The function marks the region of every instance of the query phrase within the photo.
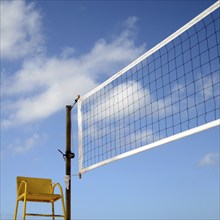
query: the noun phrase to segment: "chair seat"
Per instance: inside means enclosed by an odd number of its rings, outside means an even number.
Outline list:
[[[27,201],[36,202],[46,202],[51,203],[56,201],[62,198],[62,196],[58,194],[37,194],[27,193]],[[18,200],[23,201],[24,201],[24,194],[23,194],[19,196]]]

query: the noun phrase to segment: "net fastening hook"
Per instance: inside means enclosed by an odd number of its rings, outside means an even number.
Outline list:
[[[75,100],[75,101],[71,107],[71,110],[73,108],[76,103],[77,103],[80,98],[80,95],[78,95],[76,99]]]

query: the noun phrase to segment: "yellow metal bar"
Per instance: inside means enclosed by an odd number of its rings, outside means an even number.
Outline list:
[[[54,183],[52,187],[52,194],[54,194],[55,187],[56,187],[57,185],[60,190],[60,195],[63,196],[63,193],[61,185],[58,183]]]
[[[17,190],[17,194],[16,205],[14,216],[14,220],[18,219],[17,218],[17,214],[19,202],[19,196],[22,185],[24,184],[25,190],[26,193],[27,191],[27,182],[26,181],[22,181]],[[26,205],[26,201],[25,204],[23,211],[23,220],[25,220]]]
[[[23,215],[22,219],[25,220],[26,210],[27,195],[27,183],[28,182],[24,181],[22,181],[21,186],[23,182],[24,182],[25,185],[23,186],[25,187],[24,192],[24,204],[23,211]],[[20,190],[20,187],[19,188]]]
[[[17,197],[19,197],[21,188],[24,183],[24,187],[27,187],[27,181],[23,180],[19,186],[19,188],[17,190]]]
[[[66,220],[66,211],[65,207],[64,198],[63,197],[61,198],[62,202],[62,207],[64,216],[64,220]]]
[[[54,211],[54,203],[52,201],[52,220],[55,220],[54,215],[55,214]]]
[[[14,220],[18,219],[17,218],[17,214],[19,202],[17,198],[16,201],[16,206],[14,214]]]
[[[61,199],[62,203],[63,214],[64,216],[64,220],[66,220],[66,212],[64,200],[62,187],[61,186],[59,183],[54,183],[54,185],[52,187],[52,193],[54,194],[55,187],[58,187],[60,190]]]

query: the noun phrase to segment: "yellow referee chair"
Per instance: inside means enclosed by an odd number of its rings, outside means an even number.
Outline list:
[[[66,220],[66,214],[64,200],[62,189],[61,185],[58,183],[52,184],[52,180],[50,179],[41,178],[21,177],[17,177],[17,191],[16,206],[14,216],[14,220],[18,219],[17,218],[17,213],[18,209],[19,201],[23,201],[24,204],[23,209],[23,213],[22,220],[25,220],[26,216],[37,216],[52,217],[53,220],[56,218],[54,217],[60,217],[65,219],[63,220]],[[52,205],[52,214],[40,214],[26,213],[26,206],[27,202],[34,202],[51,203]],[[54,203],[60,199],[62,203],[63,215],[55,215],[54,207]],[[59,194],[55,194],[54,192],[56,187],[58,187],[60,192]]]

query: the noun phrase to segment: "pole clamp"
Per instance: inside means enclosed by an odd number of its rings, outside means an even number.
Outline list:
[[[65,156],[66,154],[66,158],[71,159],[73,159],[75,157],[75,153],[74,153],[70,151],[66,151],[66,152]]]
[[[75,157],[75,153],[74,153],[70,151],[66,151],[65,155],[61,150],[58,149],[58,151],[62,154],[65,161],[67,160],[65,159],[73,159]]]

